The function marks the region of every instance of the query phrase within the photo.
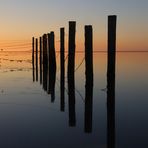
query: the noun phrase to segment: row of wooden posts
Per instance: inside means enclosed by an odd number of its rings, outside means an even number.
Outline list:
[[[108,140],[108,145],[113,147],[115,144],[115,74],[116,52],[116,24],[117,16],[113,15],[114,16],[108,16],[108,53],[107,76],[107,118]],[[43,84],[43,88],[51,95],[52,101],[54,101],[54,90],[56,78],[56,54],[55,47],[54,32],[50,32],[52,33],[45,34],[41,37],[39,41],[40,57],[40,83]],[[93,29],[91,25],[87,25],[85,28],[85,73],[86,81],[85,88],[86,92],[85,97],[85,132],[90,133],[92,130],[92,119],[93,97]],[[75,107],[75,51],[75,46],[76,26],[76,22],[69,22],[69,31],[68,54],[68,67],[67,71],[68,81],[68,95],[69,117],[69,126],[76,126]],[[61,102],[61,111],[64,111],[64,103],[65,81],[65,29],[61,27],[60,32],[60,68]],[[32,44],[32,55],[33,69],[35,68],[34,63],[36,60],[36,65],[38,65],[38,40],[33,37]],[[36,81],[38,81],[38,66],[36,66]],[[33,71],[34,80],[35,82],[35,74]],[[34,53],[37,55],[34,57]]]
[[[49,75],[55,71],[56,71],[56,53],[55,49],[54,32],[52,32],[48,34],[44,34],[39,40],[40,58],[40,63],[44,63],[42,68],[42,64],[40,64],[40,67],[41,71],[48,66],[49,66]],[[116,46],[116,16],[109,16],[108,19],[108,69],[107,74],[108,76],[114,72],[116,68],[111,66],[115,60]],[[93,85],[93,30],[91,25],[88,26],[85,26],[85,59],[86,71],[85,69],[86,78],[89,77],[89,80],[90,78]],[[76,22],[69,22],[69,32],[68,53],[68,69],[67,71],[68,75],[68,79],[71,83],[70,85],[74,84],[73,79],[74,81],[75,67],[75,46],[76,26]],[[60,28],[60,64],[61,70],[60,68],[61,74],[61,78],[62,80],[65,76],[65,70],[64,72],[65,66],[65,32],[64,28]],[[32,62],[36,61],[36,65],[38,64],[38,39],[33,37],[32,42]],[[36,52],[36,60],[35,60],[34,56],[34,52]],[[36,80],[38,80],[38,73],[36,73]],[[38,65],[35,70],[38,71]]]

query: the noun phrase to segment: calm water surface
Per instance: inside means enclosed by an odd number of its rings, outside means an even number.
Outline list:
[[[11,148],[9,147],[17,148],[56,148],[60,147],[65,148],[99,148],[147,148],[148,146],[148,90],[148,52],[142,53],[139,52],[135,53],[117,53],[116,69],[115,102],[115,128],[110,129],[107,123],[108,123],[109,118],[107,114],[107,79],[106,75],[107,67],[107,57],[106,53],[94,53],[94,82],[93,93],[92,116],[91,120],[91,110],[86,114],[85,109],[85,61],[75,72],[75,107],[70,114],[68,106],[67,80],[67,71],[66,69],[65,84],[65,103],[63,106],[65,110],[61,112],[60,82],[59,59],[59,53],[57,53],[57,69],[55,89],[55,97],[54,102],[49,94],[43,89],[43,85],[40,84],[40,74],[37,82],[33,81],[33,77],[31,56],[31,52],[1,52],[0,55],[0,148]],[[84,55],[83,53],[76,53],[76,67],[83,61]],[[109,141],[114,141],[111,145]],[[67,68],[67,59],[65,62]],[[112,122],[114,118],[110,117]],[[110,132],[110,140],[108,135]]]

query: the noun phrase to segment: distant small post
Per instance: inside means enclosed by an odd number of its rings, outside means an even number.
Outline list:
[[[35,67],[34,63],[35,65],[34,60],[34,48],[35,40],[33,36],[32,41],[32,62],[33,74],[33,83],[35,80],[35,72],[34,71]]]
[[[43,36],[43,64],[47,66],[48,62],[47,51],[47,35],[45,33]]]
[[[36,81],[38,81],[38,39],[36,37]]]
[[[60,83],[61,87],[60,85],[61,93],[61,107],[60,107],[62,112],[63,111],[65,110],[65,90],[64,92],[65,88],[64,90],[65,86],[65,61],[64,63],[65,57],[65,32],[64,28],[61,28],[60,31],[60,69],[61,67],[60,74],[61,72],[60,78],[61,76],[60,81]]]
[[[42,41],[42,37],[40,37],[40,84],[42,84],[42,44],[43,46]]]
[[[32,41],[32,62],[34,62],[34,45],[35,41],[33,40],[35,40],[33,36]]]
[[[47,50],[47,36],[45,33],[43,36],[43,87],[46,92],[47,90],[47,78],[48,64]]]
[[[92,118],[93,102],[93,31],[92,26],[88,25],[90,26],[85,26],[85,68],[86,66],[85,72],[86,76],[85,95],[85,123],[84,121],[85,125],[85,132],[87,133],[91,133],[92,131]]]

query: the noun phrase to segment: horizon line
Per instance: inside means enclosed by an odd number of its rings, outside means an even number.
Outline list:
[[[118,50],[115,52],[148,52],[148,50]],[[6,50],[4,51],[0,51],[1,52],[32,52],[32,50]],[[101,52],[105,53],[108,51],[106,50],[94,50],[93,53],[96,53],[99,52],[97,53]],[[76,50],[76,53],[84,53],[85,51],[80,50]],[[56,50],[56,52],[60,52],[60,50]],[[65,53],[69,52],[67,50],[66,49]]]

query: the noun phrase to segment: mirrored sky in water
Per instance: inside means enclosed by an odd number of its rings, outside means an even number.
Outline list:
[[[108,1],[106,0],[92,0],[94,1],[86,0],[41,0],[10,0],[0,0],[0,19],[1,23],[0,30],[0,48],[4,48],[13,40],[23,40],[25,43],[30,41],[32,36],[36,36],[37,37],[43,34],[51,31],[55,31],[57,42],[59,39],[59,28],[64,26],[66,29],[66,33],[68,33],[68,21],[73,20],[77,20],[77,48],[83,51],[84,26],[86,24],[92,24],[94,31],[94,46],[96,50],[106,50],[107,22],[107,15],[111,15],[114,14],[118,15],[117,40],[117,44],[118,50],[148,50],[148,46],[147,42],[148,38],[148,28],[147,30],[148,23],[147,14],[148,0],[123,0],[125,1],[113,0]],[[23,48],[19,48],[21,49],[16,50],[23,50]]]
[[[15,147],[17,148],[22,147],[26,148],[38,147],[36,148],[45,147],[43,148],[50,147],[54,148],[61,147],[65,148],[72,147],[84,147],[89,148],[93,146],[96,147],[106,148],[108,144],[107,137],[107,133],[109,132],[109,128],[107,128],[107,94],[106,89],[107,81],[107,77],[106,73],[107,69],[107,53],[94,53],[94,76],[93,99],[92,126],[92,130],[90,133],[86,133],[84,128],[86,123],[84,119],[85,101],[84,103],[85,95],[85,64],[83,63],[81,67],[75,72],[75,97],[76,101],[75,106],[75,115],[76,123],[74,127],[69,126],[69,117],[68,103],[67,82],[67,72],[66,70],[65,83],[65,112],[61,112],[60,107],[61,100],[60,99],[60,86],[59,82],[60,78],[59,63],[59,57],[57,52],[57,69],[55,91],[55,98],[54,102],[51,102],[51,96],[47,94],[40,82],[33,82],[31,56],[31,52],[0,52],[1,59],[0,76],[0,120],[1,118],[0,127],[0,147]],[[148,53],[117,53],[116,67],[115,102],[115,147],[118,148],[140,148],[138,147],[147,148],[148,146],[147,138],[148,132],[148,121],[147,117],[148,109],[147,107],[148,103],[148,94],[147,90],[148,86],[148,81],[147,77],[148,73],[147,67],[148,63]],[[84,53],[76,53],[76,67],[80,64],[84,56]],[[67,68],[67,60],[65,63]]]

